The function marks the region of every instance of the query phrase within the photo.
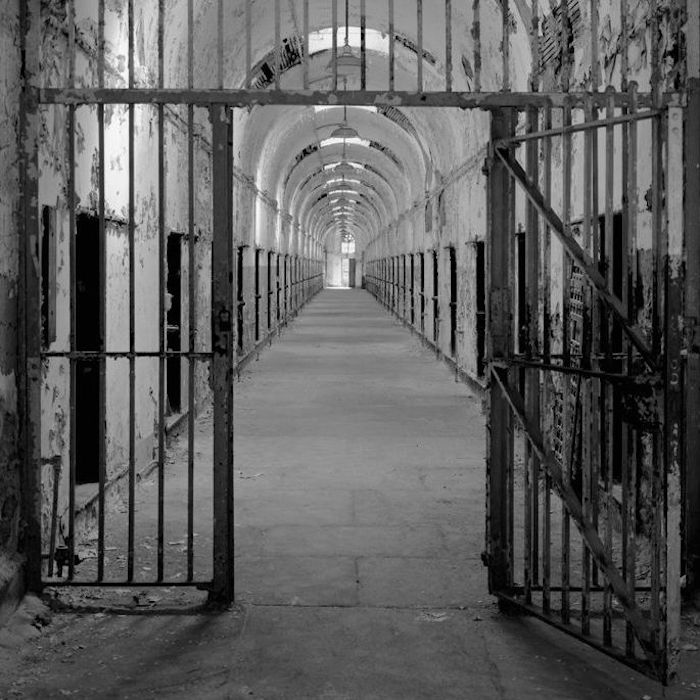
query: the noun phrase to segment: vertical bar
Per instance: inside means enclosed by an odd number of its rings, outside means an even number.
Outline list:
[[[620,35],[621,87],[622,90],[627,90],[628,85],[629,65],[629,38],[628,15],[629,11],[628,4],[628,0],[620,0]]]
[[[41,240],[38,206],[38,157],[40,122],[37,104],[26,91],[39,74],[40,36],[41,21],[39,0],[27,0],[20,4],[20,47],[22,59],[22,74],[25,78],[20,105],[20,150],[22,187],[20,203],[23,223],[23,230],[18,245],[21,257],[21,275],[22,306],[19,321],[19,335],[24,364],[21,386],[21,403],[23,411],[23,425],[22,448],[23,454],[22,485],[23,514],[26,528],[23,534],[23,544],[26,557],[26,582],[29,590],[40,594],[42,587],[41,495],[41,329],[39,244]]]
[[[569,59],[569,48],[571,39],[570,32],[569,13],[568,2],[563,2],[560,4],[561,26],[561,74],[560,79],[562,91],[568,92],[570,84],[570,73],[571,67]]]
[[[665,277],[666,290],[665,337],[666,378],[665,417],[665,452],[664,489],[666,498],[665,523],[666,546],[663,557],[666,594],[664,615],[665,631],[663,642],[666,660],[665,675],[669,678],[673,673],[680,639],[681,603],[680,587],[681,569],[681,516],[682,508],[681,479],[684,463],[683,444],[682,440],[684,391],[683,371],[684,325],[682,318],[684,281],[684,224],[683,220],[684,190],[684,116],[682,107],[671,106],[668,111],[668,171],[666,175],[667,197],[667,249]]]
[[[539,301],[540,260],[539,215],[533,204],[528,201],[527,210],[527,226],[525,247],[527,291],[525,324],[527,335],[526,354],[530,357],[539,358],[539,322],[540,318]],[[538,566],[539,483],[540,465],[530,443],[526,441],[525,483],[526,513],[525,531],[526,535],[525,564],[525,593],[527,601],[531,602],[531,586],[533,582],[537,583],[539,577]],[[538,370],[530,369],[526,372],[525,387],[525,402],[526,410],[533,424],[540,426],[540,376]],[[528,176],[533,183],[539,183],[538,141],[531,140],[526,143],[526,159]],[[529,133],[537,133],[539,125],[538,109],[530,107],[527,111],[527,128]]]
[[[303,0],[303,39],[304,43],[303,56],[303,87],[306,91],[309,87],[309,0]]]
[[[615,135],[613,126],[609,125],[606,129],[605,185],[605,249],[604,270],[608,289],[614,292],[613,284],[614,228],[613,212],[614,204],[615,150]],[[613,441],[612,437],[613,423],[613,393],[611,385],[606,382],[600,382],[600,414],[602,433],[600,443],[603,457],[606,461],[605,478],[605,496],[607,513],[611,513],[614,505],[612,497],[613,475]],[[612,646],[612,589],[607,583],[604,588],[603,607],[603,643],[607,646]],[[603,339],[607,344],[607,348],[602,348],[610,358],[613,354],[613,339],[611,331],[610,315],[606,313],[602,320],[607,329]],[[605,517],[605,540],[608,556],[612,557],[613,539],[612,523],[610,517]],[[615,115],[614,90],[608,87],[607,94],[606,119],[612,119]],[[597,524],[598,516],[597,497],[594,501],[594,524]],[[597,478],[594,482],[595,495],[598,491]]]
[[[195,197],[194,106],[189,103],[187,116],[188,182],[188,322],[189,338],[188,379],[188,412],[187,481],[187,581],[194,580],[194,497],[195,413],[196,409],[195,392],[195,361],[191,355],[196,352],[197,327],[196,280],[195,231]],[[188,86],[191,90],[194,86],[194,19],[193,0],[188,0]],[[250,80],[250,67],[247,72],[248,85]],[[250,30],[246,35],[250,40]],[[248,10],[251,2],[247,2]]]
[[[275,43],[274,62],[274,82],[276,90],[280,90],[281,56],[282,52],[281,39],[281,15],[280,0],[274,0],[274,29],[275,35],[274,39]]]
[[[564,624],[569,624],[570,618],[570,517],[566,507],[562,504],[561,547],[561,619]],[[571,223],[571,157],[572,139],[570,134],[564,134],[562,138],[563,198],[563,222],[566,230],[570,235]],[[563,314],[563,354],[566,365],[570,362],[569,277],[569,262],[567,254],[562,252],[562,268],[564,272],[563,295],[562,304]],[[570,382],[564,378],[564,389],[562,393],[562,401],[564,420],[564,445],[567,446],[571,440],[572,430],[575,436],[576,424],[571,427],[569,402]],[[563,127],[571,126],[571,108],[567,104],[563,110]],[[566,482],[570,479],[571,459],[563,471],[563,477]],[[575,404],[578,405],[578,391]],[[568,449],[563,452],[568,456]]]
[[[233,250],[231,175],[232,169],[231,139],[232,125],[229,107],[212,105],[211,110],[213,153],[212,160],[213,203],[212,296],[213,379],[214,397],[214,463],[213,486],[214,501],[213,558],[213,582],[209,597],[213,601],[229,603],[234,600],[233,558],[234,554],[233,521],[233,372],[234,351],[233,322],[234,315],[232,270]]]
[[[246,72],[245,87],[250,89],[252,81],[252,0],[246,0],[245,15],[246,62]],[[304,51],[304,74],[305,80],[304,87],[307,88],[308,72],[307,50]],[[188,37],[192,33],[190,0],[188,0]],[[305,0],[305,10],[308,10],[308,0]],[[187,84],[191,89],[192,85]],[[307,31],[306,36],[309,36]]]
[[[481,83],[481,68],[482,64],[481,51],[481,31],[480,8],[480,0],[473,0],[473,21],[471,33],[473,41],[474,49],[473,61],[474,65],[474,92],[480,92],[482,88]]]
[[[627,591],[629,600],[634,603],[636,596],[636,492],[638,462],[640,450],[639,437],[636,430],[630,427],[627,432],[628,454],[623,462],[622,507],[622,544],[623,576],[627,583]],[[637,282],[637,245],[638,179],[637,175],[638,143],[638,123],[633,119],[629,122],[627,153],[628,157],[626,189],[628,204],[627,231],[627,257],[629,261],[627,287],[630,291],[628,310],[630,321],[634,323],[637,316],[636,294]],[[635,649],[635,636],[631,624],[627,623],[625,629],[625,645],[627,657],[633,657]],[[637,113],[637,85],[633,82],[629,84],[630,105],[629,112],[632,117]],[[628,344],[627,365],[629,368],[632,358],[632,351]]]
[[[166,392],[166,309],[165,304],[166,284],[166,260],[167,248],[165,218],[166,211],[165,192],[165,116],[163,103],[158,104],[158,196],[159,208],[158,217],[159,301],[159,325],[158,329],[159,345],[158,425],[158,464],[157,468],[158,500],[157,523],[157,580],[162,582],[164,575],[164,492],[165,470],[165,422]],[[158,19],[158,84],[161,89],[164,85],[164,18],[165,0],[159,0]]]
[[[502,16],[502,49],[503,71],[503,83],[502,87],[503,91],[509,91],[511,86],[510,83],[510,0],[501,0]]]
[[[68,181],[67,201],[69,220],[69,337],[69,348],[72,354],[77,348],[76,319],[77,292],[76,281],[77,259],[76,242],[77,238],[76,223],[76,187],[75,176],[76,162],[75,143],[76,105],[68,105],[67,139]],[[69,361],[70,402],[69,453],[69,493],[68,516],[68,579],[73,580],[75,569],[75,510],[77,434],[76,412],[77,380],[77,360],[72,356]],[[68,0],[67,7],[68,40],[69,47],[68,62],[68,84],[75,88],[75,61],[76,57],[75,16],[75,0]]]
[[[688,102],[686,116],[685,143],[686,190],[685,209],[686,280],[685,289],[686,321],[688,325],[688,354],[686,362],[686,416],[700,416],[700,237],[691,234],[700,219],[700,140],[694,126],[700,123],[700,3],[687,3],[688,41],[687,68],[688,73],[687,88]],[[686,531],[686,569],[694,591],[700,590],[700,469],[691,467],[695,464],[700,450],[700,430],[686,430],[686,509],[685,513]]]
[[[135,301],[136,292],[135,275],[135,153],[135,105],[131,104],[128,107],[128,153],[129,166],[128,181],[128,231],[129,283],[129,446],[128,507],[127,582],[133,581],[135,561],[135,495],[136,473],[136,387],[135,330],[136,324]],[[134,85],[134,57],[135,47],[134,0],[128,0],[128,84],[131,89]]]
[[[333,69],[332,73],[333,81],[333,90],[338,91],[338,65],[337,61],[338,57],[338,11],[337,0],[332,0],[332,28],[333,32],[332,39],[332,55]]]
[[[489,566],[489,589],[490,593],[507,592],[512,583],[511,551],[512,547],[510,522],[512,503],[509,497],[513,455],[510,407],[497,382],[493,380],[490,391],[491,404],[487,437],[487,498],[486,541]],[[512,332],[510,318],[511,280],[510,237],[513,196],[512,181],[500,159],[491,156],[488,182],[488,214],[487,225],[489,284],[490,289],[488,310],[489,338],[489,359],[491,363],[507,361],[512,351]],[[514,117],[511,110],[504,109],[491,112],[491,142],[510,137],[514,130]],[[491,372],[506,372],[491,364]]]
[[[223,89],[224,85],[224,4],[223,0],[218,0],[217,11],[218,11],[217,32],[217,85],[219,89]],[[163,53],[159,50],[159,71],[163,58]],[[163,10],[162,8],[158,11],[162,14]],[[159,86],[164,87],[161,81]]]
[[[393,91],[395,87],[395,30],[394,25],[395,19],[394,0],[388,0],[389,24],[389,91]]]
[[[417,90],[419,93],[423,91],[423,0],[416,0],[417,22]]]
[[[105,214],[105,104],[99,104],[97,109],[98,115],[98,165],[99,267],[99,317],[100,339],[99,380],[100,386],[99,425],[99,476],[98,507],[97,580],[101,582],[104,578],[105,526],[106,449],[106,359],[104,355],[107,349],[106,344],[106,274],[107,258]],[[98,52],[97,63],[99,87],[104,87],[105,67],[105,39],[104,35],[105,15],[105,0],[99,0],[98,9]]]
[[[452,0],[445,0],[445,11],[446,33],[446,51],[445,56],[446,92],[452,92],[453,73],[452,50]]]
[[[366,12],[366,0],[361,0],[361,23],[360,27],[361,41],[360,53],[361,57],[361,90],[367,90],[367,66],[366,43],[366,25],[367,21]]]
[[[552,482],[551,477],[547,471],[544,476],[543,513],[542,570],[542,600],[543,610],[547,615],[551,610],[551,548],[552,538],[551,515],[551,502]],[[550,363],[550,343],[551,324],[550,320],[551,298],[549,283],[551,271],[551,233],[549,227],[545,224],[543,233],[542,246],[542,274],[543,286],[542,309],[542,354],[545,362]],[[551,201],[552,181],[552,138],[545,138],[542,146],[544,169],[543,184],[546,201]],[[552,401],[549,381],[545,380],[543,384],[543,404],[548,411]],[[546,107],[544,114],[544,131],[552,128],[552,116],[551,107]]]

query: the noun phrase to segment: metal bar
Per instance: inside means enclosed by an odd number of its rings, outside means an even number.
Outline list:
[[[395,87],[395,32],[394,23],[395,19],[394,10],[394,0],[388,0],[389,26],[389,91],[393,91]]]
[[[40,226],[38,207],[39,135],[41,125],[38,107],[31,99],[27,87],[40,76],[41,13],[39,0],[28,0],[20,4],[20,49],[24,82],[20,102],[20,168],[21,186],[20,199],[22,230],[17,242],[21,268],[21,304],[18,308],[19,346],[24,366],[19,384],[22,413],[22,427],[21,446],[23,463],[21,488],[24,530],[22,534],[22,544],[27,561],[25,565],[26,583],[30,591],[40,593],[42,588],[41,491],[41,392],[42,370],[39,354],[41,347],[41,331]]]
[[[416,0],[417,24],[417,88],[418,92],[423,92],[423,6],[423,0]]]
[[[473,21],[471,33],[474,47],[473,55],[474,71],[474,91],[479,94],[482,88],[481,81],[481,68],[482,64],[481,51],[481,29],[480,6],[480,0],[473,0]]]
[[[303,0],[303,39],[304,43],[303,56],[303,86],[304,90],[309,90],[309,48],[310,44],[309,37],[310,33],[309,26],[309,0]]]
[[[377,106],[381,105],[413,107],[455,107],[463,109],[477,108],[482,109],[524,108],[528,106],[557,108],[582,106],[591,95],[586,92],[543,92],[536,94],[528,92],[446,92],[432,91],[419,94],[413,91],[359,90],[340,91],[215,89],[197,89],[185,91],[168,88],[96,88],[43,88],[29,87],[28,92],[41,104],[96,104],[100,103],[131,104],[193,104],[201,106],[221,104],[237,107],[272,105],[335,105]],[[651,94],[638,92],[638,107],[652,107]],[[661,95],[661,107],[683,98],[675,93]],[[629,96],[625,93],[616,93],[616,107],[629,106]],[[593,105],[605,108],[605,95],[601,93],[593,96]]]
[[[540,316],[539,301],[540,291],[539,286],[540,272],[539,225],[538,211],[530,202],[527,208],[527,227],[525,243],[527,296],[526,301],[526,351],[527,355],[539,354],[539,326]],[[539,493],[540,467],[537,459],[526,445],[526,533],[530,533],[526,545],[526,569],[525,580],[527,598],[531,598],[529,589],[539,578],[538,562],[539,558],[539,534],[538,530],[539,516]],[[531,371],[525,378],[526,406],[529,414],[538,425],[540,420],[540,376]],[[526,153],[528,177],[534,182],[539,182],[539,155],[537,142],[529,142]],[[530,108],[527,113],[527,129],[535,132],[539,126],[539,116],[537,110]]]
[[[77,263],[76,180],[75,176],[76,164],[75,135],[76,127],[76,106],[71,104],[68,108],[67,135],[67,160],[68,164],[67,185],[67,200],[69,223],[69,345],[72,352],[77,348],[77,284],[76,275]],[[72,357],[69,361],[70,401],[69,450],[68,536],[68,580],[72,580],[75,572],[75,493],[76,489],[77,421],[76,401],[77,393],[77,362]],[[75,0],[70,0],[67,4],[68,41],[70,46],[68,58],[68,81],[71,86],[75,86]]]
[[[164,104],[158,104],[158,131],[157,135],[158,149],[157,161],[158,175],[158,259],[159,263],[158,328],[159,348],[161,355],[158,365],[158,395],[157,418],[158,423],[157,508],[157,580],[162,581],[164,577],[164,528],[165,444],[166,374],[165,352],[166,348],[166,317],[165,298],[167,282],[166,278],[167,266],[166,258],[167,252],[166,229],[166,202],[165,121]],[[161,88],[164,84],[164,34],[165,0],[159,0],[158,19],[158,83]],[[221,14],[218,21],[222,23]]]
[[[628,0],[620,0],[620,47],[619,52],[621,64],[620,70],[621,72],[621,86],[622,90],[627,90],[628,86],[629,64],[629,36],[628,17],[629,11],[628,4]]]
[[[135,233],[135,172],[135,105],[131,104],[128,108],[128,159],[129,163],[128,180],[128,249],[129,281],[129,437],[128,489],[127,578],[131,582],[134,577],[135,558],[136,452],[136,373],[135,353],[136,349],[136,314],[135,310],[136,294]],[[135,84],[134,63],[135,41],[134,0],[128,0],[128,82],[130,89]]]
[[[188,215],[188,235],[187,239],[188,257],[188,323],[189,337],[188,350],[193,356],[196,350],[197,331],[196,276],[195,233],[195,185],[194,118],[194,105],[187,105],[187,123]],[[196,408],[195,361],[191,356],[188,360],[188,414],[187,437],[187,581],[194,581],[194,490],[195,450],[195,414]],[[192,89],[194,82],[194,19],[193,0],[188,0],[188,87]],[[250,44],[250,23],[247,22],[247,40]],[[247,80],[250,80],[250,65],[248,65]],[[250,12],[250,0],[247,3],[247,12]]]
[[[561,615],[562,623],[566,624],[570,623],[570,552],[571,548],[570,527],[570,517],[566,508],[562,506],[561,545]],[[572,176],[572,135],[564,134],[561,140],[561,152],[563,188],[563,224],[567,233],[570,234],[571,220]],[[570,290],[569,261],[565,253],[560,257],[563,273],[562,296],[562,347],[565,364],[570,365]],[[564,382],[562,390],[563,436],[562,445],[564,459],[569,455],[568,445],[576,438],[576,425],[571,426],[569,403],[570,383]],[[562,119],[565,127],[571,126],[572,117],[571,108],[567,107],[563,111]],[[563,473],[564,480],[569,481],[572,461],[570,457],[566,463],[567,467]],[[578,391],[576,397],[576,407],[578,403]]]
[[[487,490],[486,547],[489,565],[489,592],[506,591],[513,584],[512,557],[512,545],[510,485],[512,479],[513,457],[510,409],[502,393],[494,382],[490,389],[490,410],[487,437]],[[489,285],[488,323],[489,329],[489,361],[507,360],[514,350],[510,318],[511,270],[508,242],[514,194],[511,179],[502,161],[494,158],[490,164],[488,183],[488,211],[487,226]],[[493,140],[510,136],[514,128],[514,114],[506,110],[492,114],[491,135]]]
[[[494,151],[504,163],[513,177],[519,182],[528,197],[533,203],[557,236],[570,256],[583,271],[596,289],[600,297],[614,314],[646,363],[652,370],[656,370],[656,359],[651,350],[639,333],[630,323],[619,299],[607,290],[605,281],[590,257],[570,234],[565,231],[561,220],[551,207],[547,204],[539,191],[529,180],[519,163],[501,148]]]
[[[252,83],[252,0],[246,0],[245,15],[246,65],[246,71],[245,86],[249,89]],[[307,50],[304,53],[304,88],[308,88],[308,59]],[[191,10],[190,0],[188,0],[188,37],[192,35],[193,26],[191,22],[192,15]],[[308,14],[308,0],[305,0],[305,9]],[[193,86],[188,80],[188,88],[192,90]],[[307,31],[305,36],[309,36]]]
[[[663,556],[664,579],[661,583],[665,588],[664,631],[665,675],[669,677],[674,674],[681,631],[681,591],[682,493],[681,486],[685,455],[683,451],[684,385],[683,377],[684,323],[679,312],[683,308],[684,276],[684,166],[684,109],[676,107],[669,109],[667,129],[668,169],[666,175],[667,248],[665,276],[666,293],[665,326],[666,390],[664,410],[665,416],[665,465],[663,491],[665,498],[665,549]]]
[[[106,341],[106,312],[107,298],[106,287],[107,253],[105,219],[106,202],[105,197],[105,105],[101,104],[97,106],[98,126],[98,177],[99,261],[99,349],[102,354],[107,350]],[[106,505],[105,500],[106,474],[106,403],[107,399],[106,362],[102,357],[99,361],[99,377],[100,393],[99,402],[98,511],[97,568],[97,581],[104,580],[105,536],[105,527]],[[104,61],[104,41],[105,7],[104,0],[98,0],[98,86],[104,87],[105,66]]]
[[[595,128],[607,127],[613,125],[624,125],[632,122],[655,118],[663,114],[663,110],[652,110],[602,119],[588,120],[580,123],[537,132],[519,135],[498,142],[497,146],[527,142],[533,140],[539,140],[551,136],[558,136],[583,132],[587,132]],[[584,97],[585,105],[591,108],[597,101],[594,96],[589,95]],[[612,92],[613,100],[617,103],[613,96],[620,94]],[[609,98],[611,94],[606,93]]]
[[[217,85],[220,89],[224,89],[224,4],[223,0],[218,0],[217,9],[217,70]],[[160,65],[163,59],[163,53],[159,50],[159,71]],[[164,87],[163,82],[159,80],[160,88]]]
[[[504,92],[509,91],[511,86],[510,81],[510,0],[501,0],[502,37],[502,43],[501,47],[502,57],[502,88]]]
[[[366,41],[366,27],[367,23],[366,8],[366,0],[361,0],[360,10],[361,14],[360,33],[360,38],[361,44],[360,48],[361,66],[361,90],[364,91],[367,87],[367,64]]]
[[[274,84],[276,90],[280,90],[281,58],[282,49],[281,44],[281,21],[280,0],[274,0],[274,39],[275,43],[274,60]]]
[[[338,55],[338,13],[337,0],[332,0],[332,28],[333,32],[332,41],[332,61],[333,65],[332,72],[332,83],[334,92],[338,90],[338,61],[337,63]]]
[[[607,554],[604,546],[596,530],[588,519],[584,517],[582,505],[571,485],[564,480],[561,467],[555,457],[545,450],[542,436],[538,427],[533,425],[526,413],[522,399],[518,393],[510,386],[502,370],[492,368],[492,374],[508,403],[520,423],[534,449],[538,455],[544,468],[550,472],[554,485],[563,501],[570,516],[585,539],[590,552],[607,578],[625,611],[626,616],[634,625],[641,647],[654,658],[653,628],[634,604],[629,601],[625,582]]]
[[[685,144],[684,150],[686,175],[684,213],[686,257],[685,310],[687,329],[687,342],[685,416],[700,416],[700,237],[692,234],[700,220],[700,143],[695,125],[700,124],[700,3],[688,3],[687,11],[688,19],[688,78],[687,82],[688,102],[686,113]],[[700,430],[686,430],[685,463],[685,536],[686,550],[685,554],[687,577],[693,590],[700,590],[700,469],[695,466],[700,449]]]
[[[233,334],[234,313],[232,272],[233,250],[231,174],[232,170],[232,122],[229,108],[212,105],[211,112],[213,149],[212,178],[213,185],[212,314],[214,413],[214,463],[213,486],[214,490],[213,573],[214,582],[210,594],[212,600],[229,603],[234,599],[233,561],[234,556],[233,519],[233,368],[235,341]]]
[[[452,0],[445,0],[445,20],[446,26],[445,49],[445,88],[447,92],[452,92],[453,78],[453,60],[452,55],[453,45],[452,22]]]

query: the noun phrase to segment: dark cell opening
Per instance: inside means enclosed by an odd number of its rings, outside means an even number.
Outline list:
[[[167,349],[173,351],[181,351],[182,344],[182,234],[172,233],[168,236],[167,249],[167,292],[169,296],[169,307],[167,313]],[[167,400],[170,413],[180,413],[182,406],[182,363],[180,357],[168,357],[167,362]]]
[[[457,268],[456,251],[454,247],[449,247],[449,254],[450,280],[450,353],[452,357],[456,357],[456,352],[457,344],[456,340],[457,336]]]
[[[476,320],[477,342],[477,375],[482,378],[485,374],[486,326],[486,275],[485,244],[482,240],[476,243]]]
[[[97,351],[101,350],[100,309],[101,300],[100,277],[102,262],[99,231],[99,218],[82,214],[76,220],[76,266],[75,275],[76,297],[76,351]],[[103,400],[100,378],[100,361],[95,359],[81,359],[76,362],[76,394],[75,398],[76,442],[76,480],[77,484],[96,483],[99,479],[100,441],[100,407]]]

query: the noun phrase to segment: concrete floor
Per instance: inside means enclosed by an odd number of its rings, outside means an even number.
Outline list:
[[[146,607],[137,604],[114,613],[108,593],[70,600],[83,608],[50,615],[39,601],[30,600],[0,637],[0,697],[173,698],[465,699],[470,698],[661,698],[662,688],[535,620],[500,616],[488,594],[480,554],[483,547],[484,427],[481,402],[364,291],[325,291],[308,306],[278,342],[244,373],[236,388],[236,609],[215,613],[169,605],[159,592]],[[173,537],[185,530],[182,497],[184,475],[177,458],[169,460],[168,510]],[[689,652],[682,684],[665,692],[668,698],[699,697],[700,669]],[[211,427],[205,418],[198,427],[198,459],[207,463]],[[151,483],[140,488],[141,515],[149,512]],[[211,532],[204,517],[196,526],[203,551]],[[205,471],[196,484],[205,493],[208,478]],[[205,574],[207,557],[196,561]]]

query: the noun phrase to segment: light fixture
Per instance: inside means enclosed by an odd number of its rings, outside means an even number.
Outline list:
[[[347,89],[347,78],[362,66],[361,58],[355,54],[349,44],[349,4],[350,0],[346,0],[345,5],[345,44],[341,50],[331,61],[328,68],[336,71],[337,75],[343,77],[345,92]],[[345,139],[359,138],[358,132],[347,124],[347,105],[344,105],[344,117],[343,124],[332,132],[331,137]]]
[[[357,131],[347,123],[347,106],[344,106],[344,118],[343,123],[339,126],[331,133],[330,137],[344,140],[360,138]]]
[[[333,169],[333,173],[339,175],[353,175],[356,173],[356,169],[345,160],[343,160]]]

